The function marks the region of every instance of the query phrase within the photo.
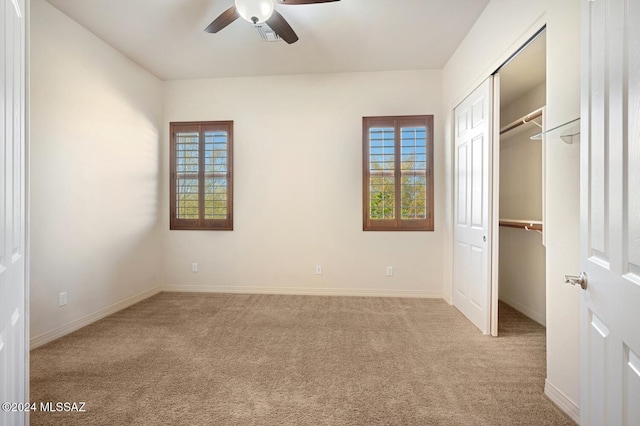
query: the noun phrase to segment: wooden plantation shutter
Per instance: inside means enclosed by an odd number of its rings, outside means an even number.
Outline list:
[[[221,122],[170,123],[171,141],[171,160],[170,229],[181,230],[233,230],[233,176],[232,171],[233,121]]]
[[[403,116],[401,117],[363,117],[363,230],[399,230],[433,231],[433,116]]]

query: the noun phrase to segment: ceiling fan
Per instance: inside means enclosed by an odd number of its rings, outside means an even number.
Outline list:
[[[213,33],[217,33],[240,17],[256,26],[262,24],[266,23],[278,36],[289,44],[295,43],[299,38],[285,19],[279,12],[275,10],[275,0],[234,0],[235,4],[220,15],[205,29],[206,32]],[[278,4],[291,5],[298,5],[324,3],[331,2],[340,0],[277,0]]]

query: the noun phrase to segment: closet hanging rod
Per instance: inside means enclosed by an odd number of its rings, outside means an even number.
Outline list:
[[[500,129],[500,134],[503,134],[531,121],[542,116],[544,107],[542,107],[528,114],[509,124]]]
[[[542,231],[543,227],[543,223],[540,221],[525,220],[505,219],[499,219],[499,226],[503,226],[507,227],[524,229],[528,231]]]

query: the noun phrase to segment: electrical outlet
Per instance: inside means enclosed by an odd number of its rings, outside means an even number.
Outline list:
[[[322,273],[322,266],[320,265],[316,265],[315,270],[315,274],[317,275],[321,275]]]
[[[393,276],[393,267],[391,266],[387,266],[386,269],[386,276],[391,277],[389,276]]]
[[[59,293],[59,307],[62,307],[67,305],[67,292],[63,292]]]
[[[193,273],[197,273],[198,271],[198,263],[193,262],[191,266],[191,270]]]

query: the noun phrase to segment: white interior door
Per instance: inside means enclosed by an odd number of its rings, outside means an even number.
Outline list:
[[[460,104],[454,110],[455,139],[454,168],[454,268],[453,275],[454,305],[474,324],[486,335],[490,332],[491,285],[490,274],[490,249],[491,245],[490,218],[491,187],[490,183],[492,115],[492,77],[490,77]]]
[[[582,0],[582,41],[583,47],[581,189],[581,262],[588,279],[586,291],[581,294],[581,425],[640,425],[640,25],[640,0]]]
[[[25,46],[25,0],[2,0],[0,12],[0,55],[3,59],[0,69],[0,90],[2,97],[0,104],[0,131],[3,143],[0,152],[0,403],[21,403],[27,401],[27,363],[26,336],[25,232],[25,70],[26,51]],[[25,423],[25,413],[3,406],[0,412],[0,425],[21,425]]]

